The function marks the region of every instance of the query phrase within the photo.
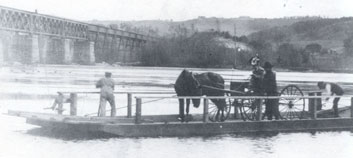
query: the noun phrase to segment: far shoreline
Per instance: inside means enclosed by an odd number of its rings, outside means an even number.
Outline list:
[[[229,69],[230,70],[247,71],[251,71],[251,67],[250,66],[238,68],[232,68],[231,66],[219,67],[192,67],[170,66],[151,66],[141,65],[140,63],[136,64],[137,63],[129,64],[130,63],[125,64],[119,63],[115,64],[101,63],[97,63],[89,65],[83,64],[74,64],[76,63],[70,64],[26,64],[16,63],[12,64],[5,63],[1,64],[0,63],[0,68],[2,67],[27,68],[41,66],[45,67],[46,66],[68,67],[72,66],[89,67],[108,67],[112,68],[117,67],[123,68],[124,67],[134,68],[132,67],[139,68],[152,68],[156,69],[161,68],[166,69],[164,68],[173,69],[183,69],[212,70],[216,71]],[[289,68],[283,68],[273,67],[274,71],[281,72],[291,72],[312,73],[353,73],[353,69],[313,69],[301,67]]]

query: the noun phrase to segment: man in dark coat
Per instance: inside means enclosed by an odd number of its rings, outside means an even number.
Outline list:
[[[338,96],[342,96],[344,94],[344,90],[338,85],[334,83],[326,82],[318,82],[318,85],[319,89],[325,89],[327,93],[327,94],[332,96],[334,95]],[[335,97],[333,101],[333,107],[332,107],[334,111],[334,115],[335,117],[339,117],[338,110],[338,103],[340,99],[340,97]],[[326,98],[326,101],[330,100],[328,99],[330,98]]]
[[[278,96],[276,78],[276,73],[272,71],[272,67],[271,63],[267,62],[264,64],[265,74],[263,80],[263,86],[264,92],[266,96]],[[278,99],[267,99],[265,102],[265,114],[264,114],[262,119],[267,116],[268,121],[269,120],[272,120],[273,115],[277,121],[278,120],[280,116],[278,106],[279,106],[278,101]]]

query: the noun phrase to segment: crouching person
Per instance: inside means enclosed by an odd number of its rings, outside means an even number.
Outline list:
[[[62,115],[62,114],[65,109],[63,108],[63,104],[66,103],[70,103],[71,101],[70,99],[66,98],[65,97],[61,92],[57,92],[58,94],[55,98],[53,105],[50,108],[50,109],[55,110],[57,110],[58,114],[61,115]],[[55,107],[58,106],[57,108]],[[46,109],[48,109],[47,107]]]
[[[321,82],[323,81],[319,82],[318,82],[317,86],[318,84],[319,89],[324,90],[326,90],[327,95],[336,96],[333,101],[333,107],[332,107],[334,111],[334,117],[339,117],[338,108],[338,103],[340,99],[339,95],[340,96],[342,96],[344,94],[344,90],[338,85],[334,83],[326,82]],[[326,102],[327,101],[331,98],[327,97],[329,98],[326,98]]]

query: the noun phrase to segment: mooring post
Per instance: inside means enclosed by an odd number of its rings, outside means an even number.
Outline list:
[[[352,119],[353,117],[353,97],[351,97],[351,105],[350,110],[351,114],[350,115]]]
[[[132,94],[131,93],[127,93],[127,117],[130,118],[132,117]]]
[[[70,115],[74,116],[77,115],[77,94],[75,93],[70,93]]]
[[[208,122],[208,114],[209,102],[207,98],[204,98],[204,107],[203,111],[204,109],[203,114],[203,122],[206,123]]]
[[[136,98],[136,109],[135,120],[135,124],[141,124],[141,105],[142,101],[141,103],[141,98]]]

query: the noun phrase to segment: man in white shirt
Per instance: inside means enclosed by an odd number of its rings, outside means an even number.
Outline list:
[[[110,72],[106,72],[105,74],[105,78],[101,78],[96,84],[96,88],[101,88],[100,99],[100,103],[98,112],[98,116],[105,116],[106,110],[105,111],[106,103],[108,101],[111,107],[111,117],[114,117],[116,114],[116,110],[114,93],[114,87],[115,83],[113,79],[111,77],[112,74]]]
[[[318,85],[319,89],[325,89],[327,93],[327,94],[332,96],[334,95],[338,96],[342,96],[344,93],[343,89],[338,85],[334,83],[326,82],[318,82]],[[340,99],[340,97],[335,97],[334,102],[333,100],[333,105],[334,115],[335,117],[339,117],[338,112],[338,103]],[[326,101],[330,100],[328,99],[330,98],[326,98]]]

